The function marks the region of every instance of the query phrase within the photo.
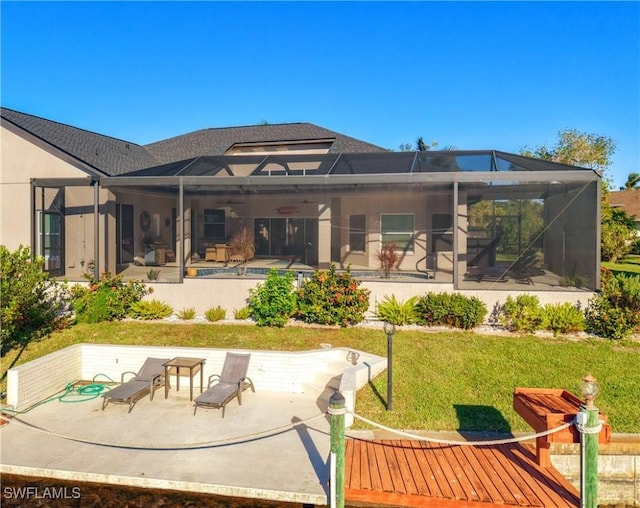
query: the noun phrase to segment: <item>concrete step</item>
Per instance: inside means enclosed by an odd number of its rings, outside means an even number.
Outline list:
[[[342,374],[332,376],[330,375],[317,375],[315,379],[312,382],[303,384],[303,391],[306,393],[318,393],[318,399],[327,403],[327,405],[332,394],[339,390]]]

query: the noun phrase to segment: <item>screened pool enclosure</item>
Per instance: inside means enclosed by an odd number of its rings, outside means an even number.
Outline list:
[[[271,265],[306,273],[335,264],[364,278],[385,279],[380,260],[389,245],[398,257],[388,279],[451,284],[453,289],[514,288],[530,291],[573,288],[591,290],[599,286],[600,176],[594,171],[496,151],[415,152],[205,156],[120,175],[70,181],[42,180],[33,181],[33,209],[39,250],[56,248],[55,275],[69,275],[70,259],[97,260],[99,269],[131,275],[136,267],[162,266],[168,282],[181,282],[185,276],[226,276],[242,261],[232,249],[233,237],[241,231],[251,233],[256,251],[247,261],[247,276],[262,276]]]

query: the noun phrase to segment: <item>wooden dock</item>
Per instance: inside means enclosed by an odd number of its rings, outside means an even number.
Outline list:
[[[424,506],[435,508],[486,508],[490,506],[551,507],[578,507],[580,503],[578,491],[553,467],[541,467],[536,462],[535,447],[521,444],[513,444],[489,446],[449,446],[414,440],[372,440],[346,439],[345,464],[345,498],[349,505],[390,505],[411,507]]]

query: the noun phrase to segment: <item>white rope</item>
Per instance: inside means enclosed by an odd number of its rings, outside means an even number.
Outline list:
[[[587,427],[584,425],[576,422],[576,427],[578,431],[582,434],[598,434],[602,430],[603,424],[603,420],[599,420],[599,422],[597,426],[593,427]]]
[[[338,408],[332,408],[330,405],[327,410],[328,415],[343,415],[347,414],[348,411],[347,411],[346,407]]]
[[[142,450],[175,450],[214,447],[239,443],[273,436],[292,429],[296,426],[306,424],[326,416],[324,412],[315,416],[289,424],[262,431],[222,439],[205,441],[162,445],[145,445],[126,443],[110,442],[98,441],[74,437],[54,432],[48,430],[13,417],[9,420],[10,424],[17,424],[31,430],[67,440],[85,444],[108,447]]]
[[[356,418],[362,421],[380,429],[413,439],[430,442],[438,444],[457,446],[486,446],[515,443],[530,440],[539,437],[546,436],[565,429],[575,424],[574,420],[549,430],[534,434],[518,437],[506,439],[501,439],[482,441],[460,441],[440,439],[427,437],[391,428],[375,422],[350,411],[350,413]]]

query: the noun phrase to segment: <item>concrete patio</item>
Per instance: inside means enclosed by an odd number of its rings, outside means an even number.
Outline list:
[[[158,392],[153,401],[142,399],[129,415],[125,405],[110,405],[101,412],[101,397],[87,402],[69,404],[57,401],[42,405],[25,414],[16,416],[0,430],[2,444],[0,472],[22,475],[160,489],[166,489],[324,505],[327,501],[328,456],[330,443],[328,417],[321,416],[291,429],[291,424],[323,414],[317,404],[318,393],[289,394],[273,392],[245,392],[242,407],[235,400],[228,405],[224,420],[219,410],[200,408],[195,416],[185,389],[178,397],[173,390],[167,400]]]
[[[225,350],[188,348],[76,345],[12,369],[9,374],[9,401],[19,411],[1,429],[0,473],[87,482],[322,505],[328,504],[329,421],[325,413],[330,395],[338,388],[347,394],[348,404],[355,404],[355,389],[386,367],[386,359],[360,351],[357,363],[347,360],[348,349],[333,348],[297,353],[253,351],[249,375],[256,385],[256,392],[245,390],[240,407],[236,399],[227,405],[224,419],[221,410],[200,408],[193,415],[193,404],[189,399],[189,377],[182,379],[180,391],[176,390],[175,376],[171,376],[171,387],[165,400],[163,389],[156,391],[153,402],[148,396],[140,400],[129,414],[127,405],[109,405],[102,411],[102,397],[73,403],[55,400],[27,409],[37,401],[50,397],[57,390],[51,390],[43,397],[47,385],[64,386],[59,379],[91,379],[97,371],[116,379],[116,373],[129,370],[145,356],[201,356],[206,359],[205,380],[210,373],[219,371]],[[199,391],[199,373],[194,378],[194,397]],[[283,365],[290,365],[288,370],[278,370]]]

